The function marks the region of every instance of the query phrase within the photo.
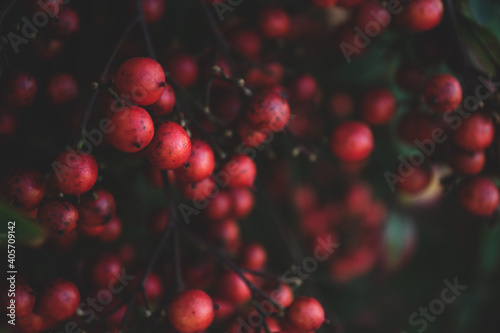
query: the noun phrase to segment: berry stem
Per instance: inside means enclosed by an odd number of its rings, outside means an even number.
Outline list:
[[[148,55],[151,58],[156,60],[153,46],[147,25],[145,21],[144,16],[142,4],[142,0],[137,0],[137,8],[138,16],[141,26]]]
[[[100,84],[104,81],[111,65],[116,56],[118,50],[129,34],[135,26],[139,19],[137,16],[129,25],[125,30],[117,43],[114,48],[111,54],[99,79]],[[89,101],[83,115],[80,125],[80,137],[77,146],[81,148],[81,146],[85,140],[87,124],[94,104],[96,100],[99,89],[95,89],[92,93]]]

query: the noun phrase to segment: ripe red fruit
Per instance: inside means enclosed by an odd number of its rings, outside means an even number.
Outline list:
[[[246,116],[256,129],[263,130],[270,130],[274,132],[280,131],[285,127],[289,120],[290,114],[290,109],[287,100],[282,95],[270,90],[265,90],[255,95],[251,100],[246,110]]]
[[[405,7],[401,17],[402,18],[401,22],[409,29],[415,31],[424,31],[432,29],[439,24],[443,15],[444,8],[441,0],[412,0],[411,2],[405,3]]]
[[[58,20],[53,20],[49,22],[49,28],[51,29],[52,33],[59,37],[63,38],[67,38],[73,35],[80,30],[80,20],[78,14],[72,9],[66,6],[61,8],[58,16]]]
[[[45,195],[46,187],[44,179],[41,173],[35,170],[26,169],[24,170],[15,170],[8,173],[3,180],[0,189],[0,195],[6,202],[11,203],[15,206],[23,210],[30,211],[36,208],[40,203]]]
[[[226,271],[221,275],[217,281],[216,292],[217,296],[235,305],[239,305],[244,303],[248,301],[251,297],[251,292],[245,283],[235,272],[231,271]]]
[[[311,2],[314,6],[322,8],[324,8],[332,6],[336,4],[338,0],[311,0]]]
[[[47,95],[48,99],[51,104],[57,106],[62,106],[67,105],[73,102],[78,98],[79,94],[79,89],[78,84],[74,77],[69,74],[65,73],[59,73],[52,76],[47,83],[47,89],[46,87]]]
[[[210,225],[208,231],[207,238],[216,246],[225,251],[229,253],[234,254],[239,250],[241,244],[240,231],[239,226],[235,220],[227,219],[220,222]]]
[[[236,130],[240,139],[241,139],[244,148],[251,148],[260,146],[268,137],[267,133],[259,131],[253,127],[249,123],[246,119],[241,119],[237,122],[237,126]]]
[[[228,192],[224,191],[220,191],[212,198],[211,198],[206,207],[203,211],[204,216],[208,219],[212,221],[218,221],[228,217],[231,212],[233,202],[231,196]]]
[[[15,108],[19,108],[26,107],[32,104],[35,99],[37,93],[38,87],[37,81],[35,79],[32,75],[25,72],[16,72],[7,76],[2,85],[2,100],[9,106]]]
[[[32,13],[42,12],[46,12],[48,14],[52,17],[54,17],[58,15],[60,11],[63,0],[31,0],[30,3],[31,3],[29,7]]]
[[[212,299],[204,291],[193,289],[182,292],[175,297],[170,303],[167,308],[167,315],[170,322],[176,330],[182,333],[192,333],[202,331],[209,327],[214,318],[214,305]]]
[[[153,138],[154,134],[154,126],[152,118],[147,111],[140,107],[134,106],[124,106],[113,112],[110,118],[110,123],[114,130],[109,132],[108,137],[112,145],[121,151],[128,153],[136,152],[147,146]]]
[[[424,98],[427,105],[433,110],[437,112],[447,112],[455,110],[460,104],[462,100],[462,89],[460,83],[454,76],[447,74],[437,74],[426,83],[424,93]]]
[[[482,113],[475,113],[463,121],[460,127],[458,127],[454,134],[454,140],[457,145],[463,149],[471,151],[482,150],[490,146],[493,141],[495,134],[495,128],[492,119],[488,116]]]
[[[122,223],[120,219],[116,216],[113,216],[107,223],[103,225],[103,230],[99,233],[98,237],[99,241],[103,242],[104,243],[109,243],[114,241],[120,237],[122,230]]]
[[[116,282],[117,278],[121,276],[123,267],[122,263],[118,257],[112,254],[102,254],[93,263],[90,272],[90,277],[92,281],[96,287],[109,288],[109,286]]]
[[[53,171],[52,173],[52,177],[58,190],[67,195],[80,195],[90,190],[94,185],[97,179],[98,173],[98,168],[96,160],[92,155],[86,154],[81,154],[75,151],[68,151],[66,150],[61,153],[52,164]]]
[[[273,300],[284,308],[287,308],[293,301],[294,297],[292,288],[288,285],[284,283],[279,283],[277,284],[273,282],[268,284],[263,288],[264,292],[270,296]],[[275,308],[274,311],[278,313],[279,308]]]
[[[176,177],[181,180],[187,182],[198,182],[210,176],[214,170],[215,162],[213,151],[209,145],[203,141],[195,139],[191,143],[191,154],[185,163],[180,167],[174,170]]]
[[[486,161],[486,157],[484,151],[479,151],[471,152],[455,149],[452,154],[450,162],[453,167],[458,171],[466,175],[474,175],[480,173],[483,169]]]
[[[260,53],[262,45],[260,37],[256,33],[251,30],[247,29],[240,29],[231,33],[228,38],[229,42],[234,50],[242,54],[242,55],[251,59],[256,59]]]
[[[398,124],[397,131],[398,136],[406,143],[411,145],[415,145],[416,140],[422,141],[426,139],[432,139],[432,135],[433,131],[437,126],[436,122],[431,115],[426,113],[415,111],[410,111],[401,116]]]
[[[431,172],[428,168],[419,166],[414,166],[413,171],[409,176],[403,177],[405,181],[398,182],[397,186],[401,191],[412,194],[417,194],[426,189],[431,180]]]
[[[119,68],[116,75],[115,84],[117,92],[125,98],[138,105],[150,105],[158,101],[164,91],[165,83],[165,74],[160,64],[153,59],[145,57],[137,57],[125,61]]]
[[[21,333],[39,333],[57,327],[58,321],[41,315],[37,313],[31,312],[30,314],[17,320],[16,321],[16,332]]]
[[[245,81],[249,87],[256,88],[272,88],[276,85],[280,84],[284,76],[285,72],[283,65],[277,62],[268,62],[270,63],[263,64],[263,68],[253,67],[248,70],[245,75]]]
[[[218,117],[226,121],[231,121],[237,116],[239,111],[241,107],[241,102],[240,97],[236,94],[232,88],[230,89],[221,89],[216,91],[211,99],[210,108],[213,113]]]
[[[166,170],[170,170],[178,168],[187,161],[191,153],[191,141],[185,130],[175,122],[167,121],[158,127],[153,138],[147,150],[147,155],[150,162],[159,169]]]
[[[77,206],[80,218],[79,223],[83,225],[92,226],[104,225],[106,223],[113,217],[116,207],[115,201],[113,195],[108,191],[101,189],[96,190],[85,194],[81,197],[80,203]]]
[[[150,229],[152,234],[155,235],[161,235],[163,231],[164,231],[168,224],[169,219],[168,216],[168,211],[165,209],[160,209],[152,214],[148,220],[150,221]]]
[[[391,121],[396,112],[396,100],[394,94],[389,90],[381,88],[375,89],[369,91],[364,94],[361,103],[361,113],[364,120],[371,125],[384,125]]]
[[[274,38],[278,38],[286,36],[289,31],[291,26],[289,17],[287,13],[283,10],[279,8],[266,8],[260,13],[259,18],[259,27],[261,32],[265,37],[270,39]]]
[[[246,155],[240,154],[235,155],[227,162],[221,167],[221,173],[225,178],[227,177],[226,181],[229,187],[252,187],[256,177],[257,170],[254,162],[251,158]]]
[[[344,161],[351,162],[361,161],[369,156],[374,147],[374,142],[372,133],[370,129],[367,125],[360,122],[352,121],[341,123],[333,132],[330,144],[332,152],[340,159]]]
[[[70,318],[75,312],[80,302],[80,294],[78,289],[72,282],[59,278],[52,281],[44,290],[39,299],[38,307],[40,315],[61,321]]]
[[[477,216],[486,217],[490,216],[497,210],[499,203],[499,192],[493,181],[485,177],[479,177],[466,182],[460,190],[459,195],[461,205],[470,213]]]
[[[150,109],[152,113],[160,116],[168,114],[172,112],[175,104],[176,100],[175,94],[171,86],[167,83],[161,96],[155,103],[150,106]]]
[[[192,183],[188,182],[184,182],[179,180],[177,182],[177,186],[181,194],[186,198],[190,200],[201,201],[207,198],[211,195],[214,190],[216,186],[215,182],[210,176],[200,181]]]
[[[318,89],[318,85],[315,78],[309,74],[304,74],[297,77],[292,80],[288,88],[290,99],[298,102],[302,102],[312,100],[315,96]]]
[[[38,220],[47,227],[53,234],[61,236],[66,235],[76,228],[76,224],[79,216],[77,209],[73,205],[66,201],[57,199],[53,199],[40,205],[37,214]]]
[[[256,271],[262,270],[266,264],[267,260],[267,253],[263,246],[259,244],[255,243],[251,243],[244,245],[240,251],[240,266],[247,269],[251,270]]]
[[[165,13],[165,0],[141,0],[143,13],[145,22],[148,23],[152,23],[157,21],[161,19]],[[135,2],[132,3],[135,5]]]
[[[165,68],[172,76],[179,85],[183,88],[188,88],[192,86],[196,81],[198,77],[198,66],[195,59],[190,55],[186,53],[181,53],[173,56],[169,57],[165,63]]]
[[[234,188],[230,189],[230,194],[232,198],[232,213],[234,218],[238,219],[242,219],[246,217],[252,210],[254,205],[254,197],[251,191],[248,188],[240,187],[238,188]]]
[[[15,311],[16,319],[25,317],[31,314],[35,303],[35,294],[32,288],[26,283],[17,281],[14,299],[15,299]],[[2,309],[6,309],[11,304],[11,300],[8,296],[6,291],[1,299]]]
[[[354,108],[354,101],[352,95],[346,92],[338,92],[333,94],[330,98],[329,105],[329,110],[333,117],[338,118],[344,118],[348,116],[353,112]]]
[[[293,301],[291,305],[287,308],[286,313],[286,318],[289,323],[296,329],[301,332],[310,332],[319,329],[325,320],[323,307],[321,305],[316,299],[309,297],[302,296],[298,298]]]
[[[385,30],[388,26],[391,20],[391,15],[387,9],[381,6],[380,2],[371,0],[362,3],[358,8],[355,18],[355,26],[357,27],[367,34],[371,35],[376,33],[377,34]]]

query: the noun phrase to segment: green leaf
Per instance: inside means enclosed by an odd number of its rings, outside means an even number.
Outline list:
[[[480,255],[479,262],[479,267],[482,272],[486,273],[490,272],[496,268],[500,263],[500,228],[496,228],[494,231],[489,228],[485,228],[483,232],[483,239],[481,243]]]
[[[470,0],[470,5],[472,13],[478,23],[484,25],[490,22],[494,15],[496,7],[491,1],[479,0]]]
[[[42,243],[45,239],[46,236],[44,230],[41,225],[32,219],[29,218],[13,208],[3,203],[0,203],[0,223],[1,227],[0,232],[0,244],[6,244],[8,228],[8,221],[15,221],[15,229],[14,227],[16,244],[33,245]]]

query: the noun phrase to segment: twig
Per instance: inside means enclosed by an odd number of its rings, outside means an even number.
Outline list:
[[[154,51],[153,46],[147,25],[145,21],[144,16],[142,4],[142,0],[137,0],[137,8],[138,16],[141,26],[143,33],[144,39],[146,46],[147,52],[149,57],[155,59]]]

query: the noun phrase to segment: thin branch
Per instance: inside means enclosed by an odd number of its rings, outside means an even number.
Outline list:
[[[138,16],[141,26],[143,32],[144,40],[146,45],[148,56],[151,58],[156,59],[155,57],[153,45],[151,39],[147,25],[145,21],[144,16],[142,4],[142,0],[137,0],[137,8]]]

